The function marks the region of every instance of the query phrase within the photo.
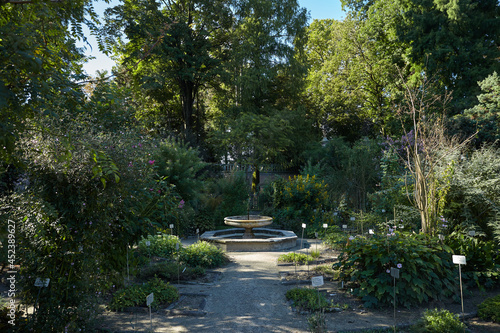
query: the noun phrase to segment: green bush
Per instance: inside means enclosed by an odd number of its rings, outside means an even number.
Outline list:
[[[342,232],[338,226],[332,226],[327,229],[326,234],[323,239],[324,243],[329,247],[334,250],[343,250],[345,247],[349,238],[349,235],[344,232]]]
[[[170,258],[177,252],[176,248],[178,245],[180,250],[181,246],[181,243],[178,237],[174,235],[170,235],[164,233],[153,236],[149,234],[146,238],[142,237],[138,244],[138,248],[141,254],[149,256],[154,256],[166,258]],[[150,246],[147,246],[147,242],[149,242]]]
[[[286,181],[279,179],[274,182],[274,187],[273,206],[276,210],[275,217],[277,223],[286,225],[289,220],[296,222],[288,227],[293,230],[298,232],[301,227],[301,223],[308,223],[308,231],[312,232],[321,230],[323,221],[321,217],[322,213],[322,207],[327,203],[328,197],[327,186],[324,181],[320,181],[314,176],[305,176],[299,175]]]
[[[205,269],[201,267],[189,267],[185,265],[180,265],[175,262],[162,261],[164,262],[154,263],[146,266],[141,269],[138,275],[139,278],[143,279],[147,279],[156,276],[164,280],[171,281],[177,281],[177,279],[184,280],[190,280],[195,279],[205,274]]]
[[[450,313],[448,310],[441,309],[441,310],[436,309],[432,310],[426,310],[423,317],[417,324],[412,327],[413,331],[417,333],[461,333],[465,331],[465,324],[460,321],[458,315]]]
[[[406,235],[398,233],[392,236],[383,236],[375,235],[369,238],[357,237],[351,241],[349,246],[340,254],[338,263],[334,264],[335,269],[339,271],[339,279],[353,289],[353,294],[361,298],[367,307],[379,305],[389,305],[393,303],[393,278],[389,275],[391,267],[400,268],[400,277],[397,281],[396,287],[397,299],[398,304],[408,307],[452,295],[455,289],[455,275],[453,265],[451,261],[452,255],[450,248],[441,244],[437,239],[422,235]]]
[[[295,253],[291,253],[283,254],[278,257],[278,261],[280,262],[293,263],[306,264],[315,260],[314,259],[311,255],[309,255],[302,253]]]
[[[471,237],[458,232],[454,232],[446,238],[445,243],[452,249],[455,254],[466,256],[467,265],[462,266],[462,278],[468,286],[476,285],[481,288],[492,288],[500,282],[500,254],[494,240],[486,241],[478,237]]]
[[[180,254],[180,260],[187,265],[193,267],[199,266],[205,268],[212,268],[221,266],[227,262],[227,258],[223,251],[218,248],[214,245],[210,243],[203,241],[199,241],[183,249]]]
[[[156,309],[161,305],[165,305],[173,302],[179,299],[178,289],[156,277],[145,284],[141,285],[133,285],[118,291],[114,294],[111,301],[108,306],[112,311],[120,311],[127,307],[140,306],[146,306],[146,298],[149,294],[154,293],[154,300],[151,306]]]
[[[492,297],[485,300],[478,306],[478,314],[481,319],[486,320],[490,320],[497,323],[500,323],[500,295],[499,295]]]
[[[331,304],[324,295],[313,289],[299,288],[294,288],[287,291],[286,296],[287,299],[292,301],[293,305],[304,310],[312,311],[316,311],[322,309],[330,308]]]

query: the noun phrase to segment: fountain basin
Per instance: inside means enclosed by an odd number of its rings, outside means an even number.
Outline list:
[[[253,231],[255,238],[243,238],[246,229],[242,228],[235,228],[216,231],[208,231],[202,234],[200,238],[202,240],[210,242],[226,252],[236,252],[240,251],[251,252],[265,251],[282,250],[288,249],[296,246],[297,237],[294,232],[290,231],[262,228],[255,228]]]
[[[263,227],[272,224],[273,220],[272,217],[256,215],[245,215],[243,216],[232,216],[224,218],[224,224],[228,225],[241,228],[245,228],[245,232],[243,234],[242,238],[256,238],[253,232],[253,228]]]

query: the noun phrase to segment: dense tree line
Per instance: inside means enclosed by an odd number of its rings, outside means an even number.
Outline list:
[[[447,218],[456,230],[478,229],[487,239],[499,238],[498,155],[500,95],[500,6],[496,0],[469,1],[447,0],[343,0],[347,18],[308,21],[307,11],[294,0],[126,0],[108,10],[100,23],[90,0],[68,1],[33,0],[0,2],[0,218],[3,225],[10,219],[18,222],[19,257],[22,262],[24,300],[34,304],[38,290],[31,279],[41,274],[50,277],[56,287],[27,325],[43,332],[84,329],[92,316],[83,316],[84,311],[96,309],[95,293],[119,282],[128,247],[146,233],[164,229],[173,222],[180,233],[214,226],[216,218],[246,210],[249,191],[240,175],[220,179],[220,171],[206,163],[235,162],[251,166],[255,171],[253,192],[261,192],[273,214],[293,222],[308,218],[318,224],[325,219],[338,222],[349,216],[362,216],[366,221],[406,219],[414,227],[430,234],[438,232],[438,219]],[[113,72],[90,77],[81,70],[85,57],[74,41],[84,39],[83,24],[99,37],[100,48],[118,59]],[[264,164],[278,164],[305,176],[293,181],[321,188],[321,203],[305,192],[279,182],[258,191],[259,168]],[[307,197],[308,210],[293,201],[293,195]],[[289,189],[286,201],[275,190],[279,188]],[[179,200],[188,202],[180,212]]]

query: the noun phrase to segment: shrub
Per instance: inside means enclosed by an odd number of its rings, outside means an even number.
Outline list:
[[[273,204],[274,208],[285,213],[276,214],[277,222],[279,223],[291,218],[297,222],[301,221],[309,224],[308,231],[315,230],[319,231],[322,226],[322,220],[320,217],[321,207],[327,203],[328,197],[327,186],[324,181],[320,181],[314,176],[304,176],[300,175],[289,179],[289,181],[278,180],[274,182],[274,191]],[[301,223],[295,223],[291,229],[295,231],[299,231]]]
[[[478,237],[472,237],[454,231],[450,236],[446,238],[445,243],[457,254],[466,256],[467,264],[462,267],[462,277],[466,284],[470,286],[474,284],[481,288],[485,287],[490,288],[495,286],[500,280],[500,255],[497,247],[494,241],[486,241]]]
[[[171,258],[176,251],[177,243],[180,249],[181,243],[178,237],[174,235],[170,235],[163,233],[154,236],[152,235],[148,235],[147,238],[142,237],[138,244],[138,248],[142,255],[155,256],[166,258]],[[147,242],[149,242],[150,246],[147,246]]]
[[[451,249],[445,245],[441,245],[437,239],[423,235],[405,235],[397,233],[392,236],[380,236],[376,235],[369,238],[355,237],[340,255],[338,263],[334,264],[335,269],[339,271],[339,279],[348,284],[353,290],[353,294],[362,298],[367,308],[377,305],[389,305],[393,303],[393,278],[389,275],[391,266],[401,268],[400,277],[396,283],[397,303],[407,307],[423,303],[433,299],[440,299],[451,295],[455,289],[453,265],[451,261]]]
[[[308,317],[308,322],[310,332],[319,333],[327,332],[326,318],[324,312],[320,311],[318,311]]]
[[[199,266],[205,268],[212,268],[221,266],[227,262],[227,258],[223,251],[218,248],[214,245],[210,243],[203,241],[199,241],[183,249],[180,254],[180,260],[187,265],[193,267]]]
[[[500,295],[499,295],[492,297],[485,300],[478,306],[478,314],[481,319],[486,320],[490,320],[497,323],[500,323]]]
[[[448,310],[441,309],[443,310],[433,309],[435,310],[426,310],[423,317],[417,324],[413,326],[413,330],[417,333],[440,333],[444,332],[451,333],[461,333],[465,331],[465,324],[460,321],[458,315],[450,313]]]
[[[141,285],[133,285],[118,291],[114,294],[112,299],[109,304],[109,308],[114,311],[120,311],[127,307],[140,306],[146,306],[146,298],[149,294],[154,293],[154,300],[151,306],[156,309],[161,305],[169,304],[179,299],[179,294],[176,288],[164,282],[156,277],[145,284]]]
[[[338,226],[332,226],[327,229],[326,234],[323,240],[326,244],[329,247],[334,250],[343,250],[345,247],[349,238],[349,234],[348,236],[345,232],[342,232]]]
[[[315,260],[312,256],[302,253],[296,253],[292,252],[292,253],[283,254],[278,257],[278,261],[281,262],[305,264],[306,264]]]
[[[325,296],[318,291],[313,289],[299,288],[294,288],[287,291],[286,296],[287,299],[292,301],[294,306],[304,309],[304,310],[315,311],[322,309],[328,308],[332,305],[325,297]]]

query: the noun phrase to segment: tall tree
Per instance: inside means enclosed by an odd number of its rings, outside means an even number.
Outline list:
[[[298,138],[295,134],[307,123],[299,106],[299,91],[302,86],[303,68],[295,56],[301,50],[307,18],[306,10],[299,7],[296,0],[245,0],[234,3],[234,24],[231,37],[232,57],[226,64],[227,72],[231,75],[214,95],[211,111],[213,121],[214,133],[212,137],[220,148],[221,156],[230,151],[232,159],[253,165],[258,179],[258,166],[263,163],[280,163],[289,166],[297,156],[288,153],[305,142],[307,137]]]
[[[453,91],[453,99],[450,112],[456,114],[475,104],[474,96],[479,92],[475,83],[483,79],[494,70],[499,70],[500,66],[498,59],[500,55],[500,4],[495,0],[482,0],[478,1],[464,0],[400,0],[396,1],[382,0],[369,1],[365,0],[343,0],[343,5],[357,13],[360,17],[373,25],[384,21],[388,30],[396,33],[397,41],[405,50],[402,54],[407,62],[411,67],[415,79],[419,79],[421,71],[425,71],[428,76],[439,80],[440,87]],[[375,40],[379,43],[386,43],[375,34]],[[397,17],[397,20],[385,20],[388,16]]]
[[[11,2],[3,0],[0,4],[0,81],[0,158],[10,162],[17,140],[28,124],[27,119],[33,120],[29,126],[39,126],[38,119],[55,115],[54,101],[60,104],[62,98],[69,104],[75,104],[81,96],[80,88],[73,82],[83,77],[81,67],[83,56],[81,52],[75,45],[75,39],[83,39],[82,25],[86,24],[95,30],[96,17],[92,7],[92,2],[88,0],[57,2],[47,0],[41,1]]]
[[[308,40],[306,46],[306,54],[310,66],[307,79],[307,85],[305,93],[311,107],[315,112],[325,132],[329,135],[341,135],[353,140],[363,135],[387,134],[386,124],[391,118],[389,107],[391,99],[390,84],[395,71],[394,61],[396,57],[378,44],[373,37],[374,29],[361,20],[349,15],[343,21],[327,20],[316,20],[308,27]]]
[[[194,104],[201,87],[207,84],[217,76],[222,75],[221,65],[227,56],[227,31],[232,25],[231,1],[225,0],[165,0],[161,1],[147,0],[124,0],[122,4],[107,11],[107,24],[106,29],[107,43],[118,40],[119,46],[114,49],[120,57],[122,65],[129,70],[136,84],[167,113],[167,117],[177,117],[175,106],[170,101],[179,96],[181,108],[182,130],[187,140],[193,140],[195,116]],[[118,35],[122,30],[125,35],[125,39]]]

